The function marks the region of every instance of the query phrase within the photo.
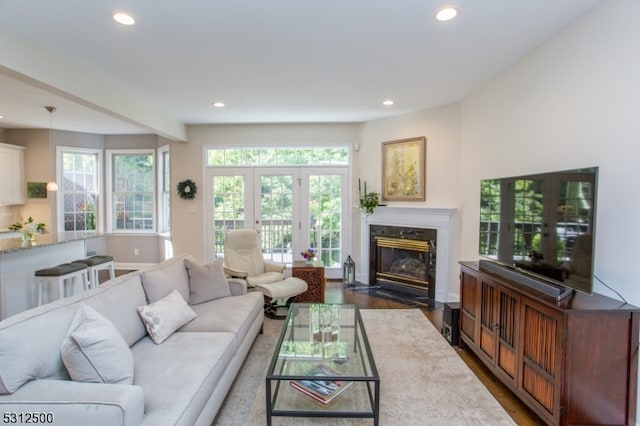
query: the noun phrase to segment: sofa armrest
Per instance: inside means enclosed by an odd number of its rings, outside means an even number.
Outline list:
[[[142,387],[131,385],[74,382],[69,380],[42,380],[29,381],[14,393],[0,396],[0,410],[4,413],[11,413],[22,414],[22,422],[29,423],[24,414],[41,413],[37,416],[48,416],[39,423],[48,423],[68,426],[101,425],[116,425],[121,426],[138,425],[144,417],[144,399]],[[22,424],[18,416],[16,424]]]
[[[285,268],[285,264],[277,262],[269,261],[265,261],[264,264],[265,272],[277,272],[281,273],[283,272]]]
[[[228,278],[229,285],[232,296],[242,295],[246,294],[248,290],[247,287],[247,283],[245,280],[236,278]]]

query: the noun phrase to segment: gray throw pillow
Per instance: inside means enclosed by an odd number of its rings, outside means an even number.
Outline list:
[[[76,313],[69,330],[61,346],[61,356],[72,380],[80,382],[132,384],[134,373],[134,361],[132,353],[128,345],[113,324],[106,318],[90,307],[82,304]]]
[[[190,259],[186,258],[184,262],[188,272],[190,292],[189,303],[191,305],[197,304],[224,297],[229,297],[231,294],[229,283],[225,275],[221,261],[216,261],[205,265],[201,265]]]
[[[156,344],[160,344],[178,329],[196,317],[197,315],[187,304],[182,296],[177,290],[174,290],[164,298],[151,304],[138,307],[138,312],[151,338]]]
[[[163,262],[157,266],[146,269],[141,273],[141,278],[144,290],[147,295],[148,302],[155,302],[165,297],[174,289],[178,291],[183,297],[186,302],[189,297],[189,280],[187,272],[185,268],[183,259],[180,257],[176,257]]]

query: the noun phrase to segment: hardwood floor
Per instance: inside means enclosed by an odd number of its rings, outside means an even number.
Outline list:
[[[484,366],[472,352],[456,347],[456,352],[475,374],[518,425],[529,426],[546,424],[525,405]],[[325,287],[325,303],[344,303],[357,305],[361,308],[374,309],[405,309],[407,305],[397,302],[344,290],[341,281],[328,281]],[[424,314],[439,331],[442,327],[443,317],[443,310],[441,306],[431,311],[423,311]]]

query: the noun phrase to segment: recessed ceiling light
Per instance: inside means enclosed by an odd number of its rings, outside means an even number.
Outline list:
[[[451,7],[444,7],[437,12],[436,17],[437,20],[442,22],[451,20],[457,16],[458,12],[457,8]]]
[[[394,105],[394,101],[392,100],[385,100],[384,102],[383,100],[383,105],[386,106],[390,106]]]
[[[213,102],[213,104],[212,104],[214,107],[221,108],[225,106],[226,105],[222,102],[216,101],[218,102]]]
[[[4,119],[4,116],[2,115],[0,115],[0,119]]]
[[[125,13],[119,12],[113,14],[113,19],[120,24],[130,26],[135,24],[135,19],[130,15]]]

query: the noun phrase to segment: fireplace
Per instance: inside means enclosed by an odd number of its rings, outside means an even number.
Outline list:
[[[379,225],[370,225],[369,274],[369,284],[386,287],[420,296],[425,296],[435,300],[436,268],[437,229]]]
[[[361,215],[360,244],[360,267],[357,271],[357,281],[369,285],[377,285],[374,264],[377,262],[370,257],[376,253],[371,251],[371,226],[383,226],[413,229],[420,232],[430,230],[433,236],[421,239],[435,242],[435,246],[429,245],[429,251],[433,267],[437,262],[434,279],[429,278],[429,292],[435,292],[435,300],[440,302],[458,300],[459,292],[458,267],[453,261],[457,255],[457,251],[453,243],[453,238],[457,233],[455,215],[457,209],[443,208],[423,208],[378,206],[372,215]],[[412,236],[404,232],[402,236],[407,237]],[[402,289],[414,288],[402,285]]]

